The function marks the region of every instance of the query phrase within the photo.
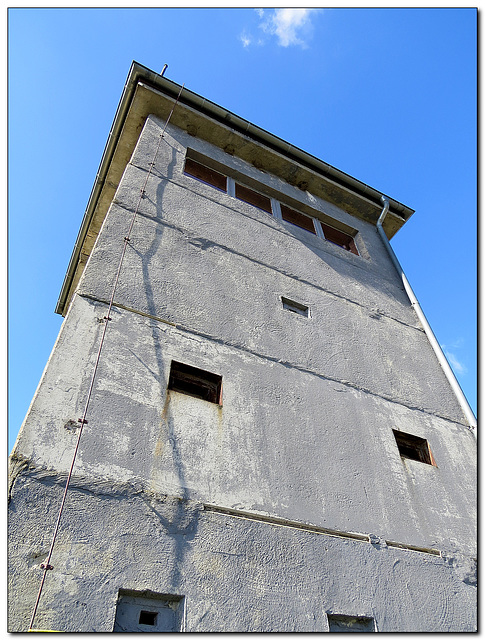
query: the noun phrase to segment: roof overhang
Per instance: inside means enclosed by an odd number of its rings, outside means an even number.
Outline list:
[[[356,179],[198,95],[184,88],[169,122],[174,125],[225,150],[279,177],[296,186],[338,206],[356,217],[375,225],[382,210],[381,193]],[[64,315],[72,295],[78,283],[126,166],[129,161],[147,117],[152,114],[166,121],[180,91],[181,86],[133,61],[109,135],[67,271],[56,308],[56,313]],[[389,240],[415,211],[388,197],[390,209],[384,223],[384,229]]]

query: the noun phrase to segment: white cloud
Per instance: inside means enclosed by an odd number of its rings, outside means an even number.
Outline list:
[[[455,354],[450,351],[445,345],[441,345],[442,348],[451,366],[455,373],[459,375],[463,375],[467,373],[467,369],[465,365],[459,361]],[[454,346],[461,346],[462,340],[458,340],[458,341],[454,343]]]
[[[311,34],[311,26],[310,16],[317,10],[305,8],[284,8],[280,9],[276,9],[259,25],[263,30],[272,35],[276,35],[278,39],[278,44],[284,47],[292,45],[299,45],[306,48],[306,42],[303,38],[308,39]],[[261,12],[260,17],[264,17]]]
[[[307,42],[310,38],[312,34],[312,29],[311,16],[321,9],[297,8],[287,8],[264,10],[260,8],[255,10],[260,20],[259,27],[267,36],[276,36],[279,45],[285,47],[293,45],[298,45],[303,48],[307,48]],[[260,46],[266,43],[263,38],[256,38],[244,31],[239,37],[244,47],[255,44]]]
[[[251,38],[247,35],[244,33],[243,32],[240,36],[240,39],[244,47],[246,47],[250,45],[251,43]]]

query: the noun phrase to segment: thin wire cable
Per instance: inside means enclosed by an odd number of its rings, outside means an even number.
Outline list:
[[[183,84],[169,114],[159,138],[156,150],[145,179],[127,234],[124,238],[123,248],[121,254],[113,286],[109,304],[98,351],[93,371],[83,414],[79,421],[81,423],[74,452],[63,495],[56,523],[52,540],[47,558],[41,565],[43,569],[43,574],[37,597],[33,611],[29,627],[29,631],[32,629],[46,577],[48,571],[53,568],[50,563],[56,540],[70,482],[79,446],[84,426],[87,422],[86,418],[93,390],[101,354],[108,325],[111,319],[110,315],[113,304],[116,291],[127,246],[130,241],[130,237],[141,202],[145,194],[146,187],[158,154],[165,131],[175,108],[180,98],[184,85]]]

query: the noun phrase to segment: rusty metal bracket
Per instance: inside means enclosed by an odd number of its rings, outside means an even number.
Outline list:
[[[46,570],[53,570],[54,568],[53,566],[49,564],[41,563],[40,566],[41,569]]]
[[[78,422],[79,422],[83,424],[87,424],[89,422],[86,419],[80,418],[79,417]]]

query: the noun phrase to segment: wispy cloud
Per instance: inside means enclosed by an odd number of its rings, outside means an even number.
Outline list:
[[[306,46],[306,40],[311,34],[311,23],[310,18],[315,9],[301,8],[284,8],[273,10],[269,16],[261,15],[263,21],[259,26],[266,32],[275,35],[278,39],[278,44],[284,47],[292,45]]]
[[[467,368],[450,349],[447,345],[440,345],[447,358],[451,366],[455,373],[459,375],[463,375],[467,373]],[[461,347],[463,343],[463,339],[460,338],[451,345],[451,348],[455,349]]]
[[[292,45],[296,45],[306,48],[312,35],[313,26],[311,20],[318,9],[298,8],[284,8],[267,10],[255,9],[260,20],[258,27],[268,36],[275,36],[280,46],[287,47]],[[262,45],[265,41],[260,38],[255,38],[245,32],[239,37],[244,47],[254,44]]]
[[[251,44],[252,40],[250,36],[245,32],[244,32],[240,35],[240,39],[244,47],[248,47]]]

